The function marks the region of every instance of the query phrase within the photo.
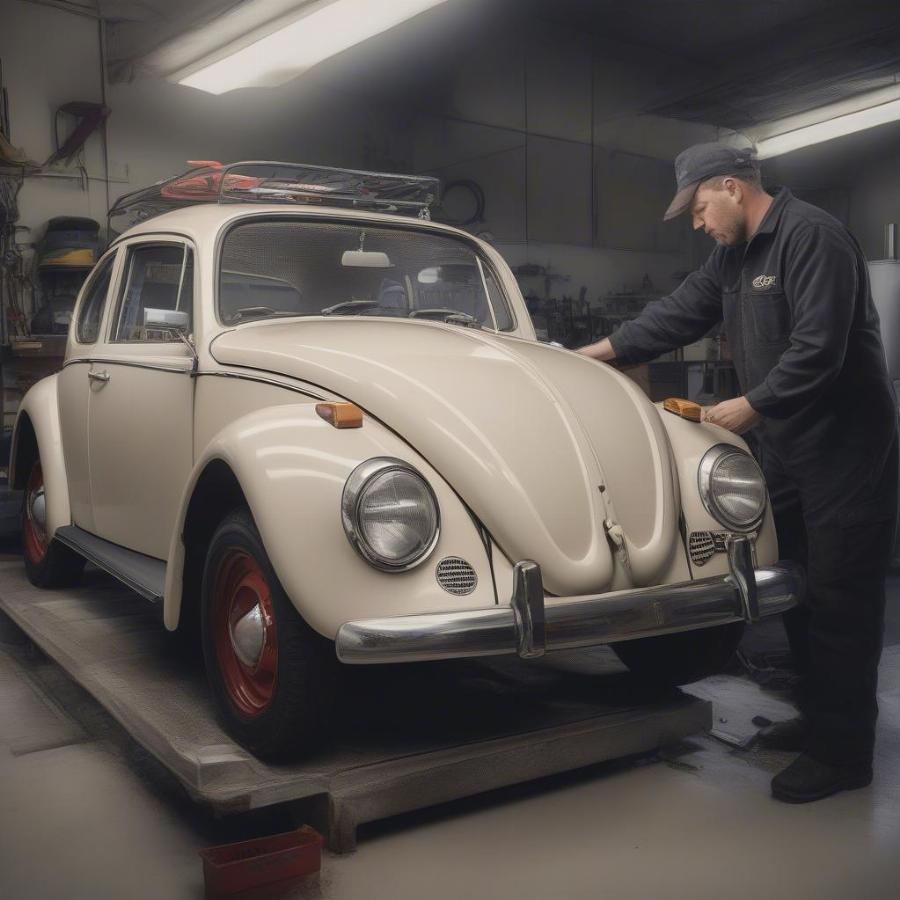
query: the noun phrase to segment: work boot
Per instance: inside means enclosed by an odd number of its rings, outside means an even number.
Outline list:
[[[806,749],[810,731],[809,721],[803,716],[798,716],[784,721],[774,723],[762,728],[756,733],[756,745],[768,749],[795,752],[800,752]]]
[[[870,784],[872,780],[872,764],[858,764],[837,766],[821,762],[804,752],[789,766],[773,778],[771,785],[772,795],[781,801],[793,803],[802,803],[822,799],[840,791],[861,788]]]

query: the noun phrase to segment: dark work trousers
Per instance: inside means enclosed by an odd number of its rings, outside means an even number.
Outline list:
[[[785,627],[798,670],[805,675],[800,702],[801,711],[809,718],[812,731],[810,753],[821,761],[836,765],[872,762],[877,714],[877,669],[881,653],[885,605],[885,577],[892,553],[898,488],[897,436],[886,451],[850,461],[821,451],[785,461],[768,446],[757,447],[771,498],[779,545],[779,557],[803,563],[807,573],[806,603],[785,614]],[[866,478],[865,490],[848,491],[847,484],[858,485]]]

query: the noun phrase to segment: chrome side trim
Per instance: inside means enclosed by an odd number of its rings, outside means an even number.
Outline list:
[[[156,363],[139,363],[132,360],[122,360],[109,357],[94,358],[81,357],[64,361],[62,368],[77,364],[105,364],[169,372],[188,375],[192,374],[190,364],[186,367]],[[191,363],[186,357],[185,362]]]
[[[241,372],[219,371],[199,371],[195,373],[197,377],[217,377],[230,378],[255,382],[278,387],[301,394],[315,400],[323,400],[327,399],[327,394],[317,394],[312,391],[289,384],[275,379],[252,375]]]
[[[127,242],[147,239],[151,243],[155,240],[161,240],[164,242],[168,239],[174,238],[177,240],[169,242],[179,242],[192,243],[193,239],[191,235],[186,231],[183,232],[176,229],[166,231],[141,233],[137,235],[130,235],[128,231],[124,232],[113,240],[108,249],[118,248]]]
[[[614,592],[597,596],[543,598],[545,649],[549,651],[578,648],[719,625],[745,619],[745,605],[734,576],[726,575],[690,582]],[[540,568],[533,562],[521,562],[516,565],[514,595],[511,606],[356,621],[342,625],[335,640],[338,659],[348,664],[393,663],[510,654],[538,645],[533,631],[530,639],[517,615],[535,594],[535,583],[540,581]],[[805,589],[803,570],[792,562],[782,562],[744,574],[755,586],[760,617],[783,612],[801,602]]]
[[[68,360],[63,364],[62,368],[78,364],[106,364],[192,375],[196,377],[202,376],[231,378],[256,382],[278,387],[298,393],[313,399],[320,400],[327,399],[325,394],[317,394],[309,390],[301,388],[273,379],[236,372],[212,371],[200,371],[192,372],[193,363],[186,357],[185,362],[192,364],[185,367],[151,363],[138,363],[131,360],[127,361],[105,357],[98,358],[92,357],[81,357]]]

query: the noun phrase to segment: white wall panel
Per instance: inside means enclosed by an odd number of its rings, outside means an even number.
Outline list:
[[[590,246],[592,242],[591,207],[591,145],[533,136],[528,137],[527,225],[528,240]]]
[[[516,148],[469,160],[428,173],[438,175],[445,185],[459,179],[469,179],[475,181],[483,190],[485,197],[484,221],[467,227],[472,232],[490,231],[498,242],[524,242],[526,238],[525,228],[526,216],[526,151],[524,145]]]
[[[526,135],[519,131],[434,116],[423,116],[417,120],[412,138],[412,148],[416,170],[439,175],[442,168],[462,162],[498,154],[525,147]]]
[[[592,65],[590,45],[588,41],[570,32],[564,35],[552,32],[531,38],[527,58],[527,117],[529,133],[590,143],[591,139]]]
[[[885,225],[895,222],[900,230],[900,170],[896,152],[878,165],[868,167],[850,187],[849,200],[849,227],[856,237],[868,259],[877,260],[885,258]]]
[[[696,143],[716,141],[725,135],[713,126],[671,119],[649,114],[632,114],[609,118],[596,116],[594,132],[596,144],[609,150],[616,150],[658,159],[669,165],[674,184],[674,171],[672,167],[674,159],[683,149]]]
[[[688,221],[683,218],[663,223],[662,217],[676,191],[671,163],[617,151],[598,150],[595,156],[596,170],[597,244],[604,247],[669,253],[686,251]]]
[[[460,53],[454,77],[443,112],[457,118],[513,129],[525,130],[526,124],[525,95],[525,70],[526,48],[518,34],[512,31],[499,36],[495,35]]]

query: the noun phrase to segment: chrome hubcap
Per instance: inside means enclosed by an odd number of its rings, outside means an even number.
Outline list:
[[[45,492],[42,485],[29,497],[29,517],[35,529],[42,538],[46,533],[46,505]]]
[[[265,625],[260,604],[256,605],[230,626],[230,637],[235,654],[244,665],[251,668],[255,667],[260,657],[265,641]]]

